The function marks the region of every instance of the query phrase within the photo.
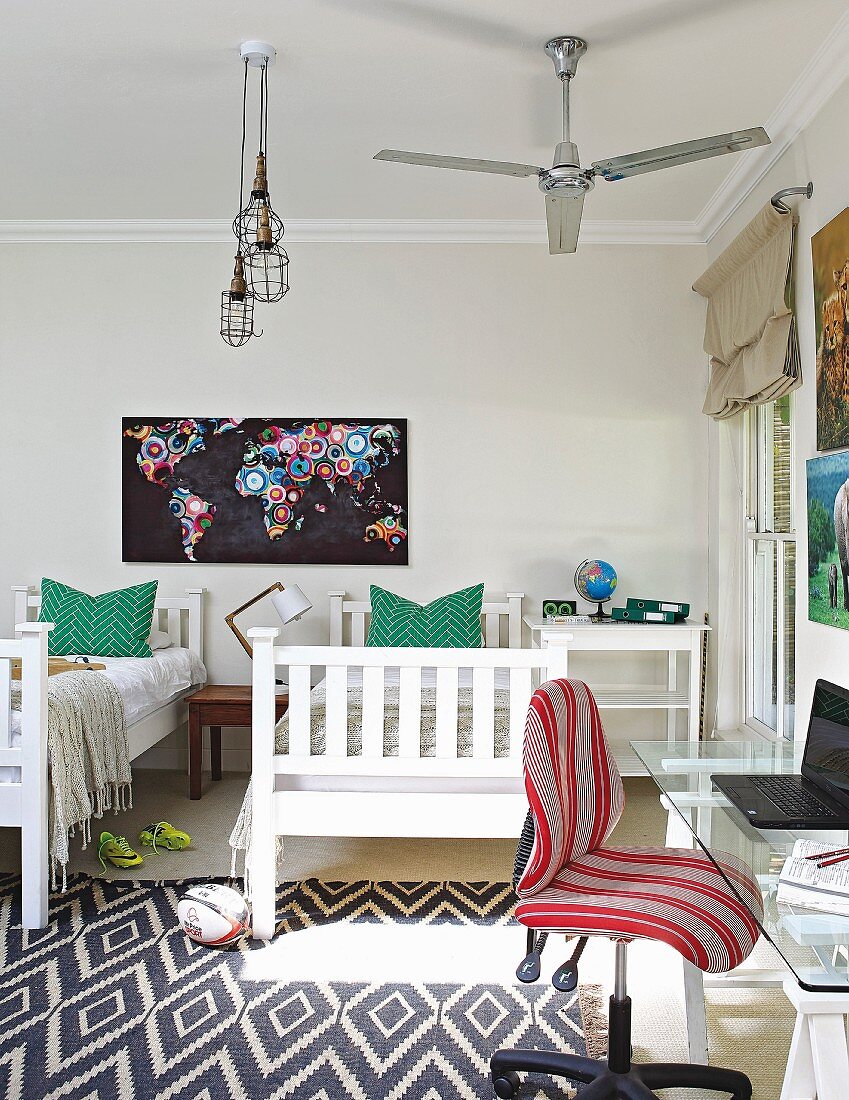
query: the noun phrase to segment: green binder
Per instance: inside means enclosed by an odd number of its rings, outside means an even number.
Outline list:
[[[625,607],[613,607],[610,614],[614,620],[644,623],[667,624],[672,624],[676,622],[676,613],[669,611],[657,611]]]
[[[690,611],[690,605],[686,603],[634,598],[627,598],[626,605],[628,609],[656,612],[671,612],[680,618],[686,618]]]

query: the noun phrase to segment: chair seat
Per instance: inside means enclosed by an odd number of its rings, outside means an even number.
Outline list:
[[[713,854],[723,871],[721,875],[706,854],[698,850],[667,848],[599,848],[562,866],[549,885],[517,903],[516,918],[528,927],[545,931],[657,940],[670,945],[701,970],[711,973],[726,972],[740,964],[751,952],[760,932],[754,914],[762,915],[762,895],[748,870],[733,856]],[[722,874],[735,884],[733,891]]]

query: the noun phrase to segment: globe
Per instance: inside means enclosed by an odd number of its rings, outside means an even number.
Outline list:
[[[601,604],[611,599],[618,583],[618,579],[616,571],[610,563],[597,559],[587,559],[577,567],[574,580],[575,587],[581,597],[586,601],[599,603],[594,618],[607,618]]]

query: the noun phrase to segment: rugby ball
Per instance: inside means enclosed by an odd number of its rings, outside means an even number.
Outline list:
[[[179,899],[177,909],[178,918],[185,934],[194,941],[216,947],[232,947],[239,943],[249,927],[249,909],[242,895],[235,890],[221,884],[211,883],[191,886]]]

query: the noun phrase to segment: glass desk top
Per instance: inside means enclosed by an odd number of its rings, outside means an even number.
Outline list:
[[[783,958],[789,970],[803,988],[849,992],[849,917],[777,902],[778,876],[797,839],[818,840],[838,848],[849,845],[849,830],[765,830],[753,828],[745,816],[712,786],[711,774],[792,774],[800,771],[802,747],[786,743],[710,741],[701,743],[632,741],[632,747],[685,826],[709,855],[713,851],[733,854],[751,869],[762,890],[765,917],[758,919],[762,931]]]

